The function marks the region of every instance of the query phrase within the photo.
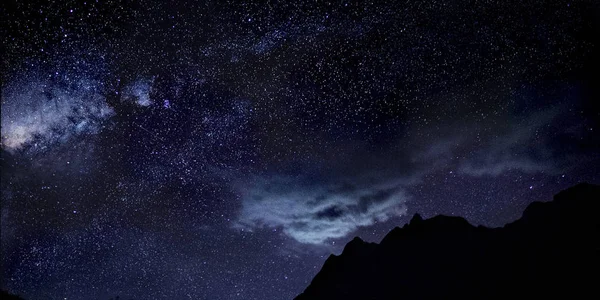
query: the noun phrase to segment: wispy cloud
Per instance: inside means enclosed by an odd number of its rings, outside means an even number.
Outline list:
[[[460,162],[459,169],[462,173],[474,176],[497,176],[511,170],[515,170],[527,173],[546,171],[551,171],[556,168],[556,159],[552,154],[548,138],[552,134],[545,132],[550,130],[552,121],[558,116],[559,110],[555,108],[550,108],[519,120],[513,120],[509,123],[508,130],[502,131],[496,135],[488,138],[487,142],[482,146],[478,148]]]
[[[263,227],[282,228],[284,233],[300,243],[313,244],[321,244],[329,239],[342,238],[360,227],[372,225],[377,221],[386,221],[392,217],[405,215],[406,211],[405,201],[409,198],[398,183],[390,182],[381,182],[371,185],[354,182],[341,182],[325,184],[305,184],[299,179],[292,177],[274,177],[256,180],[254,186],[245,193],[242,207],[236,227],[249,229]]]
[[[257,177],[246,182],[238,191],[242,198],[242,204],[235,227],[252,230],[258,228],[281,228],[284,234],[300,243],[313,244],[322,244],[331,239],[343,238],[360,228],[406,214],[409,187],[426,184],[427,176],[446,169],[455,170],[465,176],[500,176],[512,170],[527,173],[548,172],[556,168],[556,158],[552,154],[552,147],[547,139],[551,125],[558,115],[559,110],[551,108],[504,124],[498,124],[495,132],[483,134],[481,129],[475,126],[463,131],[464,135],[449,135],[433,130],[427,133],[428,139],[407,138],[398,140],[395,146],[373,152],[357,151],[356,157],[348,158],[348,164],[333,164],[326,167],[331,173],[309,180],[310,176],[298,177],[277,175]]]

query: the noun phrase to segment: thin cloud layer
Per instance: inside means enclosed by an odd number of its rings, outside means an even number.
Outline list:
[[[301,243],[310,244],[321,244],[330,239],[342,238],[358,228],[371,225],[377,222],[382,222],[394,217],[406,214],[406,204],[407,196],[400,186],[394,183],[381,183],[370,186],[353,183],[337,183],[325,185],[314,185],[304,184],[298,179],[287,177],[274,177],[267,179],[263,179],[247,192],[242,203],[242,207],[236,227],[247,229],[266,227],[276,229],[281,228],[286,235]]]
[[[539,172],[549,172],[556,169],[557,157],[552,155],[552,147],[548,140],[540,138],[542,131],[551,130],[553,121],[558,115],[557,110],[551,108],[536,114],[525,116],[521,120],[498,126],[496,133],[482,136],[476,127],[462,136],[442,136],[441,132],[430,132],[441,136],[432,142],[415,139],[399,139],[397,145],[389,150],[372,153],[360,153],[346,164],[326,166],[334,173],[312,181],[297,177],[272,176],[255,178],[244,185],[241,190],[242,204],[235,227],[247,229],[265,228],[282,229],[284,234],[300,243],[311,244],[322,244],[331,239],[343,238],[359,228],[406,214],[407,189],[416,185],[426,183],[427,175],[446,170],[457,170],[459,174],[475,177],[486,176],[497,177],[510,172],[534,173]]]
[[[555,108],[549,108],[527,117],[519,121],[513,121],[506,132],[489,138],[487,144],[479,148],[461,162],[459,169],[462,173],[473,176],[498,176],[508,171],[515,170],[526,173],[545,172],[552,172],[557,166],[558,159],[553,153],[548,136],[552,136],[550,130],[553,120],[559,115],[559,110]]]

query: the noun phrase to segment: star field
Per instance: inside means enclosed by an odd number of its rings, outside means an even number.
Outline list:
[[[461,216],[476,225],[501,226],[518,218],[530,201],[549,201],[554,193],[579,182],[600,183],[600,110],[598,106],[598,3],[594,1],[376,1],[372,2],[270,1],[87,1],[12,1],[1,4],[2,42],[1,288],[29,299],[254,299],[292,299],[308,285],[330,253],[337,253],[355,236],[378,243],[392,227],[404,225],[416,212],[426,218],[441,214]]]

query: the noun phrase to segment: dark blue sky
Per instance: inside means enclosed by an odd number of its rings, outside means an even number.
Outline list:
[[[12,1],[2,4],[2,141],[1,288],[29,299],[213,299],[291,299],[306,287],[330,253],[338,253],[355,236],[378,242],[391,228],[405,224],[415,212],[427,217],[441,214],[462,216],[475,224],[498,227],[518,218],[530,201],[549,201],[554,193],[579,182],[600,183],[600,111],[598,105],[598,66],[599,8],[596,1],[392,1],[379,3],[294,1],[286,4],[275,1],[88,1]]]

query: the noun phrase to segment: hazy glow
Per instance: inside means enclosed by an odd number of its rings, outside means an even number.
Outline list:
[[[2,95],[2,128],[1,132],[2,138],[2,147],[10,152],[21,148],[28,144],[43,148],[50,144],[67,141],[72,135],[94,132],[99,128],[99,122],[105,119],[113,114],[113,110],[106,104],[105,99],[99,92],[97,83],[83,78],[69,82],[70,84],[58,83],[39,77],[29,77],[29,81],[16,81],[8,84]]]

